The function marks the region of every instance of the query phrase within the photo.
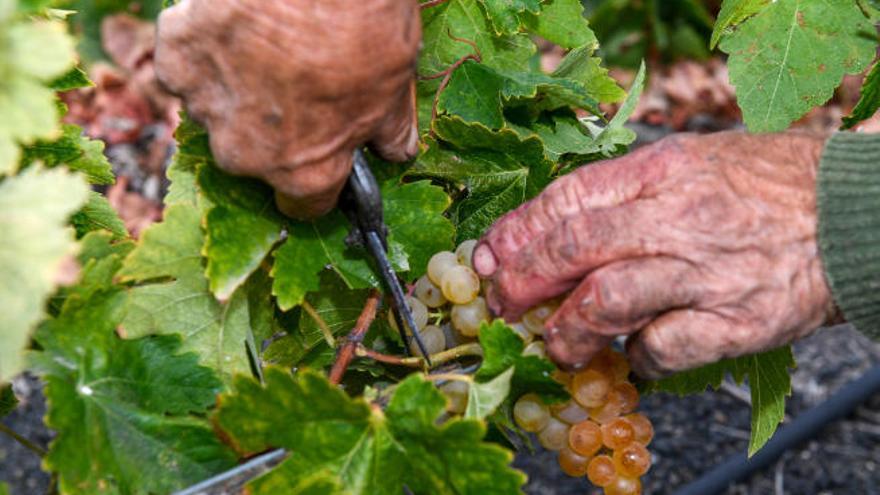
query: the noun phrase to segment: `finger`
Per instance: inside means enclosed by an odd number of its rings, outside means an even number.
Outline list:
[[[609,345],[615,338],[594,333],[587,330],[579,332],[560,332],[555,327],[545,332],[545,348],[549,356],[560,368],[570,371],[575,371],[583,368],[590,358]]]
[[[386,160],[394,162],[402,162],[412,159],[418,152],[418,139],[417,116],[415,94],[415,79],[413,78],[404,93],[395,104],[391,112],[381,123],[375,136],[370,142],[370,148]]]
[[[627,335],[643,327],[658,315],[673,309],[691,306],[696,298],[695,284],[692,280],[696,270],[686,261],[669,257],[652,257],[616,262],[602,267],[593,272],[571,293],[545,325],[549,328],[556,328],[560,334],[577,333],[586,331],[607,336]],[[586,360],[592,356],[583,356]]]
[[[677,310],[662,315],[648,324],[645,328],[630,338],[627,343],[627,350],[632,368],[642,377],[650,379],[657,379],[674,372],[693,368],[720,360],[725,357],[731,357],[755,350],[749,341],[756,334],[755,329],[746,328],[732,323],[727,319],[715,313],[696,310]]]
[[[493,277],[493,290],[490,305],[494,311],[507,317],[514,318],[533,305],[569,290],[580,282],[587,273],[601,266],[620,260],[643,257],[656,254],[651,232],[656,230],[652,201],[642,201],[619,207],[596,210],[563,220],[553,229],[509,257]]]
[[[583,167],[574,172],[555,181],[537,197],[498,220],[484,237],[474,253],[475,267],[481,276],[489,277],[511,256],[535,239],[553,228],[565,218],[595,209],[614,207],[636,199],[647,189],[647,185],[658,181],[666,174],[666,164],[659,156],[668,152],[671,146],[678,145],[673,141],[645,147],[623,157]]]
[[[265,178],[275,189],[276,205],[285,215],[302,220],[313,219],[326,213],[334,207],[349,175],[352,167],[352,150],[344,150],[324,160],[309,163],[286,169],[279,167],[268,171],[270,175]]]

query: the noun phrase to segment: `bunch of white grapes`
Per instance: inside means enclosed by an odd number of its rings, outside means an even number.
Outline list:
[[[603,488],[605,495],[639,495],[641,491],[640,477],[650,469],[651,457],[646,447],[654,436],[650,419],[635,411],[639,401],[639,392],[628,380],[630,368],[624,355],[609,348],[594,357],[584,370],[574,373],[557,372],[554,376],[570,393],[572,399],[564,403],[549,405],[536,395],[528,394],[518,398],[513,408],[514,420],[521,429],[536,434],[539,442],[547,449],[559,452],[558,461],[563,471],[570,476],[585,476],[595,485]],[[480,294],[483,286],[472,266],[472,255],[478,241],[468,240],[461,243],[456,250],[436,253],[429,261],[426,274],[417,280],[407,300],[428,353],[435,354],[452,347],[476,340],[482,323],[490,321],[491,315],[485,300]],[[533,308],[524,314],[520,321],[507,323],[525,341],[524,355],[545,356],[543,337],[545,321],[555,312],[557,305],[551,302]],[[448,401],[447,410],[453,414],[463,414],[467,406],[468,383],[453,379],[440,387]],[[414,355],[420,354],[411,335],[408,344]],[[396,330],[396,320],[389,313],[389,321]]]

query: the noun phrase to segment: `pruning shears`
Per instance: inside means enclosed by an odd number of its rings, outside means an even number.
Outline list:
[[[394,315],[405,349],[409,352],[404,324],[409,328],[414,339],[429,366],[430,359],[413,317],[412,312],[406,301],[402,285],[389,260],[387,253],[387,227],[384,222],[383,206],[380,188],[362,151],[358,149],[353,154],[353,168],[341,197],[339,205],[352,224],[352,230],[345,242],[366,247],[376,264],[386,285],[391,292],[394,303]]]

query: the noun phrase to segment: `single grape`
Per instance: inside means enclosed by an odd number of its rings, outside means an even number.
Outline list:
[[[474,240],[465,240],[456,248],[455,253],[457,258],[457,262],[461,265],[471,268],[473,267],[472,262],[472,256],[478,241]]]
[[[631,369],[626,356],[619,352],[613,350],[609,350],[609,358],[613,379],[616,382],[622,382],[627,380]]]
[[[627,420],[633,428],[635,441],[643,445],[648,445],[651,441],[654,435],[654,430],[651,421],[644,415],[640,413],[634,413],[624,416],[623,419]]]
[[[434,325],[427,325],[419,331],[419,333],[425,346],[426,352],[430,355],[443,351],[446,347],[446,338],[442,329]],[[410,341],[410,350],[414,356],[420,356],[422,355],[414,336]]]
[[[626,414],[632,412],[637,408],[639,401],[639,393],[635,386],[628,382],[619,382],[613,386],[611,393],[615,395],[614,400],[619,401],[621,408],[621,413]]]
[[[611,382],[609,377],[593,369],[587,369],[576,374],[573,379],[571,385],[573,398],[580,404],[587,408],[594,408],[602,405],[605,401],[611,386]]]
[[[546,358],[546,354],[545,345],[543,341],[538,340],[530,343],[525,348],[522,353],[523,356],[536,356],[540,358]]]
[[[549,409],[536,394],[526,394],[518,399],[514,406],[513,413],[515,421],[523,430],[530,432],[537,432],[543,429],[548,423],[550,418]]]
[[[449,251],[442,251],[433,255],[428,262],[427,270],[427,274],[431,281],[437,286],[441,286],[442,276],[450,269],[459,265],[455,254]]]
[[[641,487],[641,483],[638,478],[631,478],[623,476],[618,476],[612,483],[604,487],[604,495],[640,495],[642,491]]]
[[[560,421],[552,416],[548,421],[547,425],[538,433],[537,437],[540,444],[547,450],[558,451],[567,445],[569,433],[569,425]]]
[[[588,412],[575,402],[573,401],[569,401],[561,404],[555,404],[550,406],[552,415],[561,421],[573,425],[588,420],[589,416]]]
[[[606,423],[601,426],[602,436],[602,440],[604,445],[611,449],[618,449],[630,443],[634,440],[634,431],[630,423],[622,418],[618,418]]]
[[[475,299],[478,295],[480,288],[480,282],[478,277],[473,270],[464,266],[458,265],[447,270],[442,277],[440,286],[445,297],[451,302],[455,304],[465,304]]]
[[[425,275],[416,280],[414,292],[416,297],[429,308],[437,308],[444,305],[447,301],[440,288],[436,285]]]
[[[609,401],[599,406],[588,410],[591,419],[600,424],[604,424],[612,421],[620,415],[620,405],[616,402]]]
[[[485,301],[482,297],[478,297],[468,303],[464,304],[457,304],[452,307],[451,314],[451,320],[454,327],[465,336],[474,337],[478,335],[481,323],[488,321],[489,317],[489,312]]]
[[[646,473],[649,469],[651,465],[651,456],[647,449],[639,443],[635,442],[631,442],[621,447],[614,450],[613,457],[614,465],[618,473],[624,476],[636,478]]]
[[[426,326],[429,318],[428,309],[420,300],[410,296],[406,296],[405,299],[409,307],[416,325],[420,330]],[[388,321],[392,328],[399,331],[395,316],[393,310],[388,310]],[[410,334],[409,328],[407,328],[407,334]]]
[[[533,341],[534,337],[532,333],[525,329],[525,327],[520,323],[507,324],[516,334],[522,338],[525,343],[529,343]]]
[[[579,454],[568,447],[564,447],[559,451],[558,462],[563,472],[568,475],[574,477],[580,477],[585,475],[589,464],[590,458]]]
[[[456,414],[464,414],[466,408],[468,397],[468,384],[462,381],[456,380],[452,380],[439,387],[441,391],[447,398],[447,411]]]
[[[602,434],[600,426],[594,422],[588,420],[575,424],[570,428],[568,442],[571,449],[583,456],[590,457],[596,454],[602,446]]]
[[[522,322],[526,329],[536,335],[541,336],[544,334],[544,322],[556,311],[556,305],[549,304],[545,304],[536,307],[526,312],[522,318]]]
[[[587,471],[587,477],[592,484],[600,487],[604,487],[609,485],[615,481],[618,476],[612,459],[606,455],[600,455],[593,458],[589,463]]]

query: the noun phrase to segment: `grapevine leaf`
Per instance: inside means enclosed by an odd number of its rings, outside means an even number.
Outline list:
[[[284,218],[275,208],[273,192],[270,187],[258,180],[229,175],[211,163],[204,163],[197,168],[199,190],[211,203],[206,218],[206,242],[203,252],[208,261],[207,270],[211,290],[219,300],[227,300],[233,293],[261,263],[281,237]]]
[[[5,482],[0,482],[0,495],[9,495],[9,491],[8,486]]]
[[[557,68],[553,73],[554,77],[569,79],[581,83],[586,90],[588,95],[599,102],[608,103],[616,103],[625,99],[626,93],[613,78],[608,75],[608,70],[601,66],[601,59],[594,56],[595,46],[591,45],[585,45],[570,51],[562,60]]]
[[[611,121],[603,128],[594,130],[595,140],[594,144],[602,155],[613,156],[619,153],[621,148],[633,142],[636,138],[635,132],[625,127],[625,125],[634,111],[644,88],[646,76],[646,67],[643,60],[640,68],[626,98]]]
[[[480,422],[473,420],[451,420],[441,425],[435,423],[445,408],[445,399],[432,385],[419,375],[413,375],[399,384],[384,414],[361,399],[352,399],[318,373],[303,371],[294,376],[276,368],[266,370],[265,387],[247,378],[237,378],[233,393],[221,396],[215,422],[240,451],[255,452],[272,447],[287,447],[293,454],[279,466],[250,485],[254,494],[295,492],[305,480],[317,477],[334,488],[344,486],[350,494],[395,493],[405,484],[417,493],[456,494],[478,494],[515,493],[524,482],[524,475],[507,467],[512,455],[499,447],[481,442],[486,430]]]
[[[435,123],[435,131],[438,137],[447,142],[449,146],[432,143],[426,152],[420,156],[410,174],[444,181],[467,188],[468,196],[458,204],[454,213],[458,229],[457,234],[458,241],[478,237],[499,217],[534,196],[550,182],[552,164],[545,155],[543,144],[536,136],[523,139],[513,130],[508,128],[495,132],[479,124],[467,124],[459,118],[441,117]]]
[[[316,222],[291,222],[287,241],[274,253],[275,261],[272,272],[274,278],[273,293],[284,311],[301,303],[306,293],[319,289],[321,270],[327,265],[337,273],[348,288],[380,287],[380,281],[364,249],[346,246],[345,240],[352,226],[341,212],[335,211]],[[423,275],[431,255],[435,252],[452,248],[453,225],[442,215],[451,202],[443,190],[425,181],[403,184],[392,178],[381,185],[386,223],[389,229],[389,257],[398,272],[409,272],[409,279]]]
[[[511,382],[515,369],[512,367],[488,381],[484,383],[478,382],[473,382],[469,383],[468,392],[468,400],[465,415],[466,418],[483,419],[492,414],[501,403],[508,397],[510,390]]]
[[[66,73],[55,79],[50,83],[50,87],[54,90],[60,92],[70,91],[70,90],[94,86],[94,83],[89,79],[87,74],[79,67],[74,67]]]
[[[564,155],[575,155],[579,156],[590,155],[600,152],[602,148],[596,144],[595,140],[590,134],[589,128],[582,124],[575,115],[570,113],[566,115],[557,115],[549,122],[536,122],[527,127],[510,125],[523,139],[532,136],[536,136],[543,142],[544,150],[548,158],[555,162],[560,161]]]
[[[536,14],[541,11],[541,0],[480,0],[495,33],[499,35],[508,35],[515,34],[519,31],[521,23],[519,17],[523,13],[527,11],[531,13]]]
[[[722,36],[729,34],[735,27],[750,17],[756,14],[770,4],[772,0],[725,0],[722,4],[711,36],[710,47],[712,50],[716,47]]]
[[[39,140],[31,145],[25,147],[23,151],[22,167],[38,161],[48,167],[55,167],[59,165],[66,165],[69,169],[84,173],[91,184],[108,185],[115,183],[115,177],[112,171],[112,166],[103,153],[105,144],[99,140],[93,140],[83,135],[82,129],[74,125],[67,124],[62,126],[62,135],[54,140]]]
[[[199,199],[196,176],[199,167],[207,165],[211,160],[211,154],[208,134],[203,128],[190,119],[184,116],[175,132],[175,138],[177,142],[177,150],[168,169],[167,176],[171,183],[164,201],[166,206],[177,204],[188,204],[192,206],[198,205]]]
[[[92,190],[89,194],[87,203],[71,218],[71,223],[77,231],[77,237],[81,237],[90,232],[98,230],[105,230],[111,233],[118,238],[122,238],[127,237],[128,233],[124,223],[120,218],[105,196]]]
[[[181,340],[173,336],[152,337],[131,341],[120,340],[113,331],[124,313],[125,294],[119,287],[92,292],[86,299],[71,295],[60,315],[42,326],[36,337],[43,350],[32,357],[36,368],[44,374],[49,409],[45,423],[58,433],[45,460],[47,467],[58,474],[62,492],[73,494],[128,493],[167,493],[203,479],[234,464],[234,456],[218,440],[204,419],[188,415],[206,411],[222,385],[211,370],[198,365],[195,354],[177,355]]]
[[[119,276],[121,280],[141,283],[131,289],[128,313],[122,324],[125,337],[133,338],[157,334],[179,334],[183,336],[183,350],[195,352],[200,356],[201,363],[214,369],[226,381],[235,373],[247,373],[250,369],[245,343],[252,324],[247,294],[244,289],[236,291],[227,303],[220,302],[212,294],[204,274],[203,260],[200,254],[204,240],[198,210],[186,204],[178,204],[166,208],[164,222],[152,226],[143,234],[140,244],[127,258]]]
[[[50,138],[58,131],[57,114],[53,92],[46,84],[72,67],[74,62],[73,42],[61,22],[43,21],[6,22],[0,18],[0,70],[4,75],[3,85],[0,89],[0,107],[2,114],[0,121],[0,175],[15,172],[20,156],[19,144],[28,144],[39,138]]]
[[[511,382],[511,396],[516,397],[529,392],[535,392],[550,400],[564,400],[568,395],[561,384],[553,379],[551,375],[557,369],[550,361],[536,356],[522,356],[525,345],[521,338],[501,320],[496,320],[490,324],[485,323],[481,326],[479,339],[484,355],[482,364],[476,375],[476,379],[481,382],[497,377],[511,367],[515,369]]]
[[[795,366],[794,356],[788,346],[759,354],[723,360],[698,369],[679,373],[670,377],[651,383],[648,388],[652,391],[663,391],[683,395],[700,393],[711,387],[715,389],[719,388],[726,374],[730,373],[737,382],[741,383],[747,377],[751,388],[752,406],[751,433],[749,445],[749,455],[756,453],[772,436],[785,414],[785,397],[791,394],[791,387],[788,369]]]
[[[531,99],[542,100],[542,109],[552,110],[556,108],[571,106],[588,110],[595,114],[599,114],[598,103],[587,94],[587,90],[578,82],[562,78],[557,78],[540,73],[526,72],[500,71],[473,61],[467,61],[454,72],[446,89],[441,93],[438,103],[438,110],[448,114],[461,117],[464,121],[480,123],[491,129],[498,129],[504,126],[503,103],[512,100],[520,101]]]
[[[873,26],[852,0],[830,0],[819,2],[800,0],[778,0],[741,24],[734,33],[724,38],[719,45],[729,56],[730,82],[735,86],[739,105],[748,128],[754,132],[769,132],[783,130],[792,122],[814,107],[821,105],[829,99],[845,74],[860,73],[872,60],[876,45]]]
[[[7,384],[3,385],[0,385],[0,419],[6,416],[16,408],[19,402],[12,388],[11,384]]]
[[[583,13],[584,9],[581,0],[549,0],[543,4],[541,12],[537,13],[533,11],[527,12],[521,15],[525,25],[532,32],[556,44],[569,49],[581,46],[589,46],[594,47],[598,45],[598,41]]]
[[[0,281],[0,296],[5,308],[0,315],[0,382],[7,381],[22,368],[22,350],[26,347],[30,330],[43,315],[43,307],[46,299],[55,288],[55,276],[65,256],[73,253],[75,247],[72,229],[66,227],[67,218],[87,200],[89,190],[85,181],[63,169],[45,170],[35,166],[28,169],[18,176],[8,178],[0,184]]]
[[[880,107],[880,63],[875,63],[866,77],[862,85],[860,99],[850,115],[843,118],[843,129],[849,129],[874,115]]]

